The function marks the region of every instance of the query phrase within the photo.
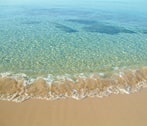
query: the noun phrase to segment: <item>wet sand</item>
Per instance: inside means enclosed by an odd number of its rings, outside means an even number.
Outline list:
[[[5,101],[0,101],[0,126],[100,126],[125,126],[123,125],[130,126],[146,126],[147,124],[147,89],[143,89],[141,92],[133,94],[127,95],[114,95],[107,97],[100,99],[102,98],[89,98],[81,100],[67,99],[58,100],[54,101],[38,100],[28,100],[24,102],[20,103],[17,103]]]
[[[107,96],[114,93],[124,93],[128,94],[129,93],[133,93],[139,90],[143,87],[146,87],[147,83],[147,68],[135,70],[128,71],[130,70],[123,72],[125,73],[118,74],[114,74],[113,76],[106,78],[102,78],[96,75],[94,77],[94,75],[90,77],[84,78],[79,77],[74,81],[68,78],[62,80],[58,80],[54,81],[50,84],[45,79],[41,78],[35,79],[32,83],[28,84],[23,78],[5,77],[0,77],[0,100],[8,99],[12,101],[19,101],[17,102],[23,101],[27,99],[31,99],[40,97],[50,99],[57,99],[62,97],[80,99],[89,96],[94,96],[96,95],[101,97],[102,96]]]

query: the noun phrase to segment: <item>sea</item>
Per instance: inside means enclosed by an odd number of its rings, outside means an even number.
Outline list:
[[[52,100],[68,98],[81,99],[89,97],[96,97],[101,98],[115,94],[129,94],[137,92],[143,88],[147,87],[147,11],[144,0],[139,1],[139,0],[134,1],[130,0],[126,1],[116,0],[112,1],[88,0],[85,1],[81,0],[74,2],[63,0],[61,2],[58,0],[53,3],[46,2],[40,3],[31,2],[15,4],[18,3],[0,3],[0,99],[3,100],[19,102],[31,99],[41,99]]]

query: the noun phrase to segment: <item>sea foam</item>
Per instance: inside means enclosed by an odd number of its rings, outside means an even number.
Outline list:
[[[101,98],[104,97],[109,96],[112,94],[127,94],[134,93],[139,91],[143,88],[147,87],[147,68],[142,69],[123,71],[119,73],[111,75],[110,77],[102,77],[101,74],[89,75],[79,74],[79,76],[75,75],[71,78],[71,75],[66,74],[65,76],[58,76],[48,75],[45,79],[45,77],[32,78],[28,76],[25,74],[21,74],[1,73],[0,76],[0,99],[3,100],[11,101],[20,102],[30,99],[41,99],[52,100],[70,98],[76,99],[78,100],[83,99],[89,97],[97,97]]]

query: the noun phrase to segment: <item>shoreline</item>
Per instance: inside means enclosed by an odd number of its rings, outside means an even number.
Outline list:
[[[29,100],[19,103],[4,101],[0,101],[0,112],[1,110],[0,119],[0,125],[5,126],[27,126],[41,126],[39,125],[46,126],[50,125],[53,126],[80,126],[82,125],[87,126],[91,125],[92,126],[102,125],[103,126],[122,126],[126,125],[133,126],[143,126],[147,125],[147,101],[145,100],[147,96],[147,89],[144,89],[140,92],[128,95],[127,94],[121,95],[122,94],[117,95],[113,95],[109,97],[101,98],[89,98],[81,100],[65,99],[53,101],[39,100]]]
[[[66,98],[81,99],[85,98],[86,97],[103,97],[108,96],[114,94],[129,94],[137,92],[143,88],[147,87],[147,68],[143,68],[145,69],[141,69],[132,71],[126,71],[123,73],[116,75],[115,74],[110,78],[103,78],[99,76],[92,76],[87,78],[79,77],[74,80],[73,80],[66,78],[56,81],[55,80],[50,83],[45,79],[41,78],[35,80],[29,84],[22,78],[17,78],[19,79],[8,77],[0,77],[0,100],[7,100],[12,101],[21,102],[28,99],[41,98],[50,100]]]

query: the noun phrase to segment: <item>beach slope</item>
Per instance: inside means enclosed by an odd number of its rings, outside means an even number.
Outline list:
[[[142,91],[134,94],[126,95],[113,95],[109,97],[101,98],[89,98],[81,100],[66,99],[53,101],[39,100],[29,100],[21,103],[17,103],[5,101],[0,101],[0,126],[100,126],[125,126],[123,125],[130,126],[146,126],[147,124],[147,89],[143,89]]]

